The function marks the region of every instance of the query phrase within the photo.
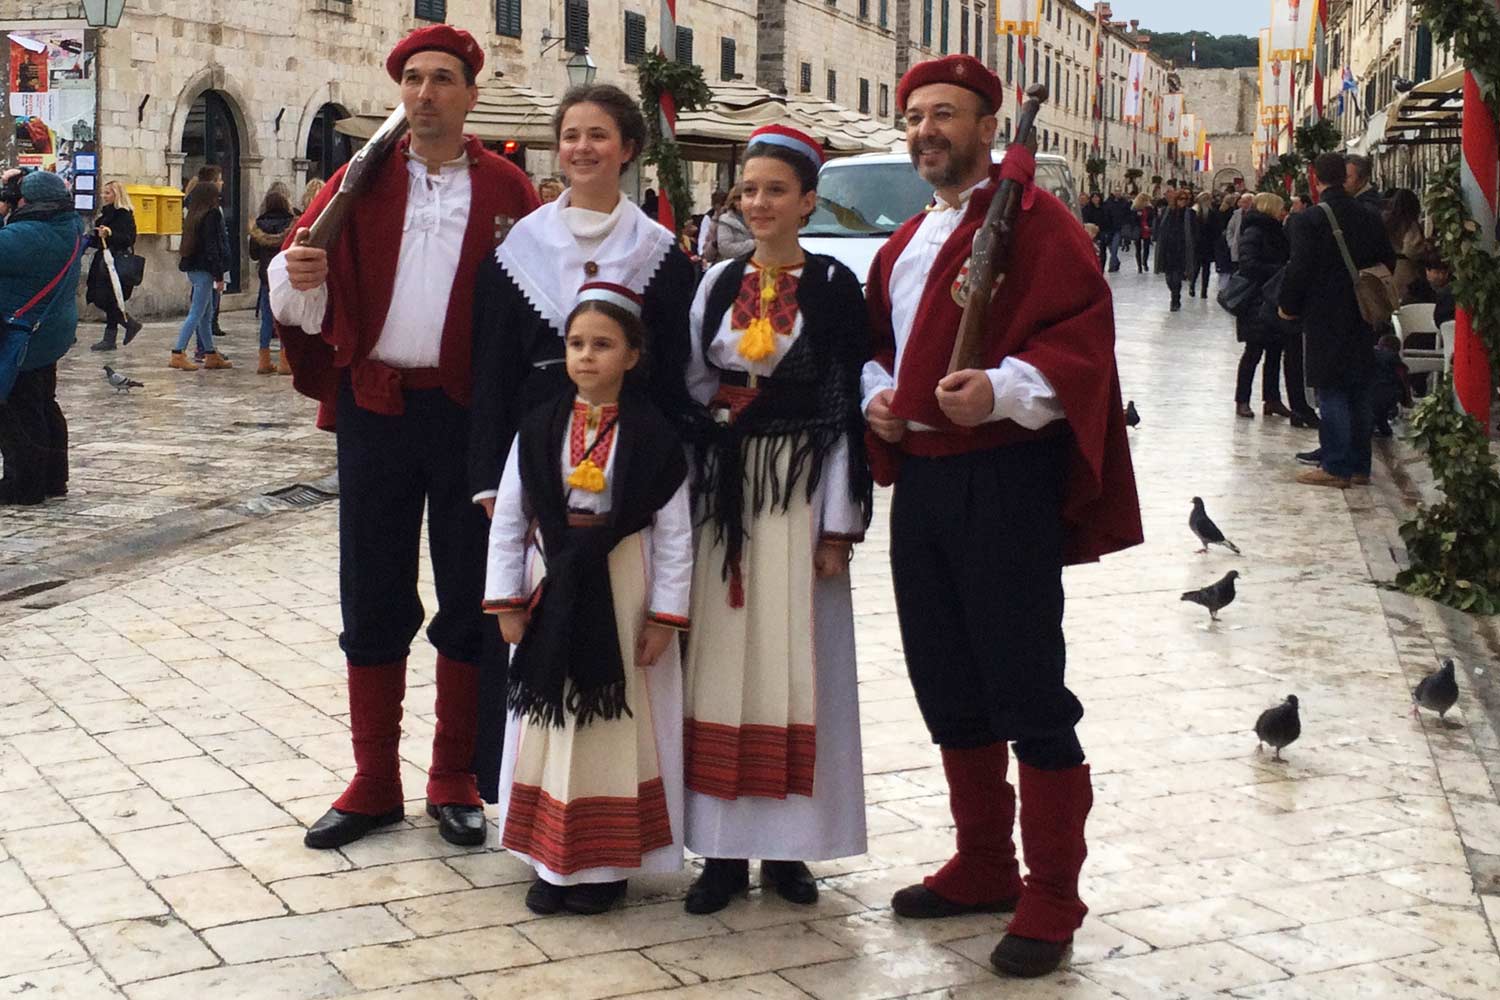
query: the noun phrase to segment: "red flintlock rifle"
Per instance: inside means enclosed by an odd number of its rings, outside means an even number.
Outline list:
[[[302,245],[325,250],[335,242],[360,194],[368,188],[380,166],[393,150],[408,128],[404,106],[398,105],[360,150],[351,159],[341,179],[339,189],[322,210],[305,237],[297,242]]]
[[[1014,248],[1015,227],[1021,208],[1023,185],[1008,177],[1001,184],[990,205],[984,222],[974,237],[968,271],[963,288],[964,310],[948,372],[984,367],[984,348],[989,307],[995,293],[1005,276]],[[1017,122],[1015,142],[1035,152],[1037,145],[1035,120],[1048,95],[1046,84],[1029,85]]]

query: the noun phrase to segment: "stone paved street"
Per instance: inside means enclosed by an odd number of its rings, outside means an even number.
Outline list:
[[[1500,997],[1500,814],[1495,781],[1500,742],[1472,692],[1500,663],[1475,657],[1465,623],[1375,584],[1394,574],[1395,517],[1409,454],[1384,447],[1375,488],[1342,492],[1295,486],[1290,456],[1313,439],[1279,421],[1234,419],[1231,388],[1238,350],[1223,312],[1195,298],[1171,316],[1159,278],[1115,274],[1122,379],[1145,421],[1131,436],[1148,538],[1144,547],[1068,573],[1069,678],[1088,710],[1079,732],[1093,764],[1096,793],[1083,895],[1091,910],[1067,970],[1037,982],[1001,982],[986,965],[1003,918],[914,923],[893,919],[888,897],[947,857],[953,846],[942,773],[909,693],[888,579],[884,503],[854,565],[870,844],[867,856],[813,866],[823,888],[816,908],[800,909],[758,892],[712,918],[687,917],[680,902],[694,872],[633,882],[626,908],[601,918],[535,918],[522,904],[530,871],[499,850],[449,848],[413,801],[407,823],[335,852],[306,851],[300,836],[351,774],[338,617],[334,504],[266,515],[243,501],[267,488],[328,473],[333,449],[285,380],[236,371],[182,375],[164,370],[168,326],[153,327],[117,361],[148,389],[111,399],[86,349],[65,361],[63,403],[74,423],[73,495],[33,511],[0,513],[0,571],[36,584],[0,592],[0,997],[259,998],[361,997],[400,1000],[639,997],[1140,1000],[1206,996],[1291,1000]],[[432,652],[415,652],[403,743],[407,791],[420,793],[432,730]],[[1408,715],[1410,685],[1455,649],[1465,696],[1447,726]],[[1301,698],[1304,734],[1279,763],[1256,751],[1255,716],[1290,692]],[[1178,596],[1239,568],[1240,596],[1216,626]],[[1195,494],[1244,553],[1199,555],[1185,522]],[[249,333],[241,317],[226,350],[250,363]]]

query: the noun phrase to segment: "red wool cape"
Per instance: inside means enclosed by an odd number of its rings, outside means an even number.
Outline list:
[[[1072,433],[1073,451],[1064,497],[1065,564],[1087,562],[1143,542],[1138,499],[1124,421],[1115,355],[1112,299],[1086,232],[1059,199],[1030,185],[1031,165],[1011,152],[1006,168],[1027,182],[1010,269],[992,301],[983,365],[993,369],[1012,356],[1037,368],[1056,391]],[[894,447],[867,434],[873,472],[883,486],[895,482],[901,453],[947,456],[1045,437],[1048,429],[1032,432],[1008,420],[963,429],[945,418],[936,401],[936,384],[947,373],[963,311],[952,293],[1000,181],[1001,166],[992,167],[992,184],[972,194],[963,221],[941,249],[927,280],[905,351],[891,407],[898,417],[936,428],[937,432],[910,432]],[[922,222],[920,213],[896,231],[874,260],[867,287],[874,360],[891,372],[895,356],[889,289],[892,268]]]
[[[383,329],[393,293],[408,196],[407,135],[381,165],[329,252],[329,303],[320,336],[311,336],[299,328],[276,327],[293,374],[294,388],[320,403],[317,425],[333,431],[336,396],[344,368],[349,370],[356,401],[362,408],[393,416],[403,412],[399,372],[368,357]],[[470,166],[471,202],[459,265],[447,305],[439,356],[438,381],[448,398],[467,408],[471,394],[471,357],[474,287],[478,267],[515,222],[540,205],[530,181],[516,165],[485,149],[477,138],[466,135],[464,152]],[[290,245],[298,227],[310,227],[337,191],[346,168],[341,167],[322,189],[289,233],[283,247]]]

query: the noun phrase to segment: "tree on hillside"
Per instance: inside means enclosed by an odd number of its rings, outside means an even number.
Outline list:
[[[1150,50],[1164,59],[1173,60],[1178,68],[1227,68],[1256,67],[1258,63],[1258,39],[1243,35],[1228,35],[1218,36],[1208,33],[1191,33],[1153,32],[1143,28],[1141,34],[1150,36]],[[1197,62],[1191,62],[1191,47],[1195,38],[1197,45]]]

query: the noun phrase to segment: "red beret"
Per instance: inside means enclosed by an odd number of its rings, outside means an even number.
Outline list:
[[[414,30],[403,38],[393,49],[386,60],[386,70],[393,80],[400,83],[407,59],[418,52],[434,50],[449,53],[464,62],[476,78],[484,64],[484,53],[481,47],[468,32],[445,24],[435,24]]]
[[[956,54],[919,63],[907,71],[898,84],[896,100],[897,111],[904,111],[909,96],[917,88],[932,84],[950,84],[974,91],[987,99],[997,111],[1003,104],[1004,87],[999,77],[976,58],[970,55]]]

